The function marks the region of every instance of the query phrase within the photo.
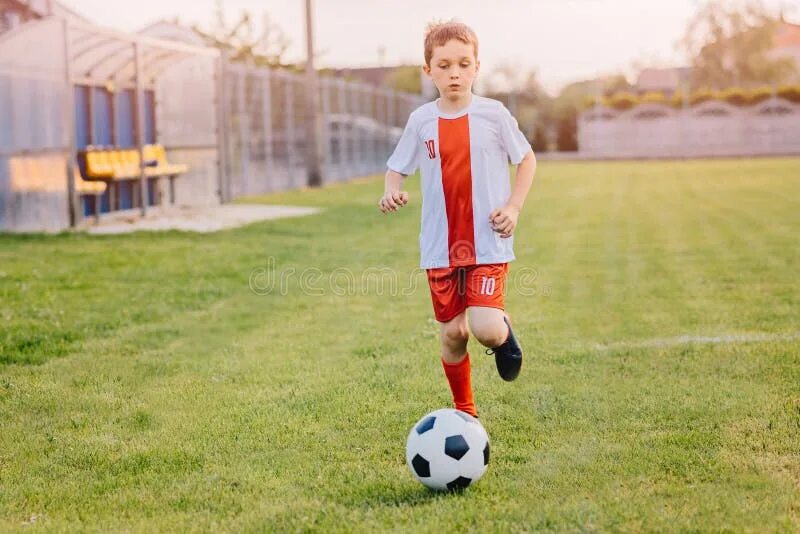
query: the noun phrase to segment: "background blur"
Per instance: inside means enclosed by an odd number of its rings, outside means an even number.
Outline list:
[[[424,24],[457,15],[477,30],[483,67],[475,92],[504,101],[541,156],[574,159],[783,155],[800,153],[800,28],[796,6],[779,2],[566,2],[440,2],[433,8],[422,2],[320,2],[317,7],[294,1],[242,2],[101,2],[94,0],[2,0],[0,12],[0,230],[57,230],[79,225],[85,217],[169,205],[213,205],[247,195],[320,184],[380,172],[412,109],[438,95],[421,71]],[[314,62],[305,61],[311,44]]]

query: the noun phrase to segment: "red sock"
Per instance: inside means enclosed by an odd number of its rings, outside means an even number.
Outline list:
[[[442,357],[442,364],[452,392],[455,408],[465,412],[473,416],[477,416],[477,410],[474,401],[471,383],[471,375],[469,354],[467,353],[461,362],[454,364],[448,363]]]

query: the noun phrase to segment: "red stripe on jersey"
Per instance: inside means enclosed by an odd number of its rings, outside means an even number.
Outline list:
[[[474,265],[476,261],[474,231],[469,123],[468,114],[456,119],[447,119],[439,118],[438,127],[439,148],[445,205],[448,227],[448,244],[450,267]]]

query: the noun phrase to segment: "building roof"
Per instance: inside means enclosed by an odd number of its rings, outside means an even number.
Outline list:
[[[776,48],[800,46],[800,25],[787,22],[782,20],[776,32],[775,39],[775,44]]]
[[[205,39],[194,30],[181,25],[175,20],[169,20],[163,19],[147,25],[136,33],[162,39],[180,42],[196,46],[206,46]]]
[[[16,4],[19,8],[30,12],[35,17],[41,18],[50,15],[54,15],[84,22],[89,22],[87,18],[79,14],[62,3],[55,0],[6,0],[6,3],[13,5]]]
[[[52,0],[0,0],[0,34],[1,34],[29,21],[42,19],[51,15],[61,18],[82,23],[88,23],[88,19],[71,10],[59,2]]]

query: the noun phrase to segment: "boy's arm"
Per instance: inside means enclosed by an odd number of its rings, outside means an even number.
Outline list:
[[[528,194],[532,185],[536,170],[537,164],[535,153],[531,150],[524,158],[517,167],[514,189],[508,203],[509,204],[517,207],[518,211],[521,211]]]
[[[400,190],[403,180],[409,175],[414,173],[419,166],[419,152],[420,142],[417,130],[417,124],[415,119],[417,112],[413,111],[410,115],[400,139],[394,151],[387,162],[387,171],[385,177],[385,191],[379,202],[379,209],[385,214],[397,210],[408,202],[408,193]]]
[[[408,202],[408,193],[400,190],[403,182],[406,176],[390,169],[386,171],[385,180],[385,188],[383,197],[379,200],[379,208],[384,214],[392,211],[396,211]]]
[[[525,202],[533,182],[537,166],[537,161],[534,153],[531,149],[525,156],[517,167],[514,187],[511,195],[505,206],[494,210],[489,216],[489,220],[495,232],[499,233],[501,238],[507,238],[511,236],[517,224],[519,214]]]

